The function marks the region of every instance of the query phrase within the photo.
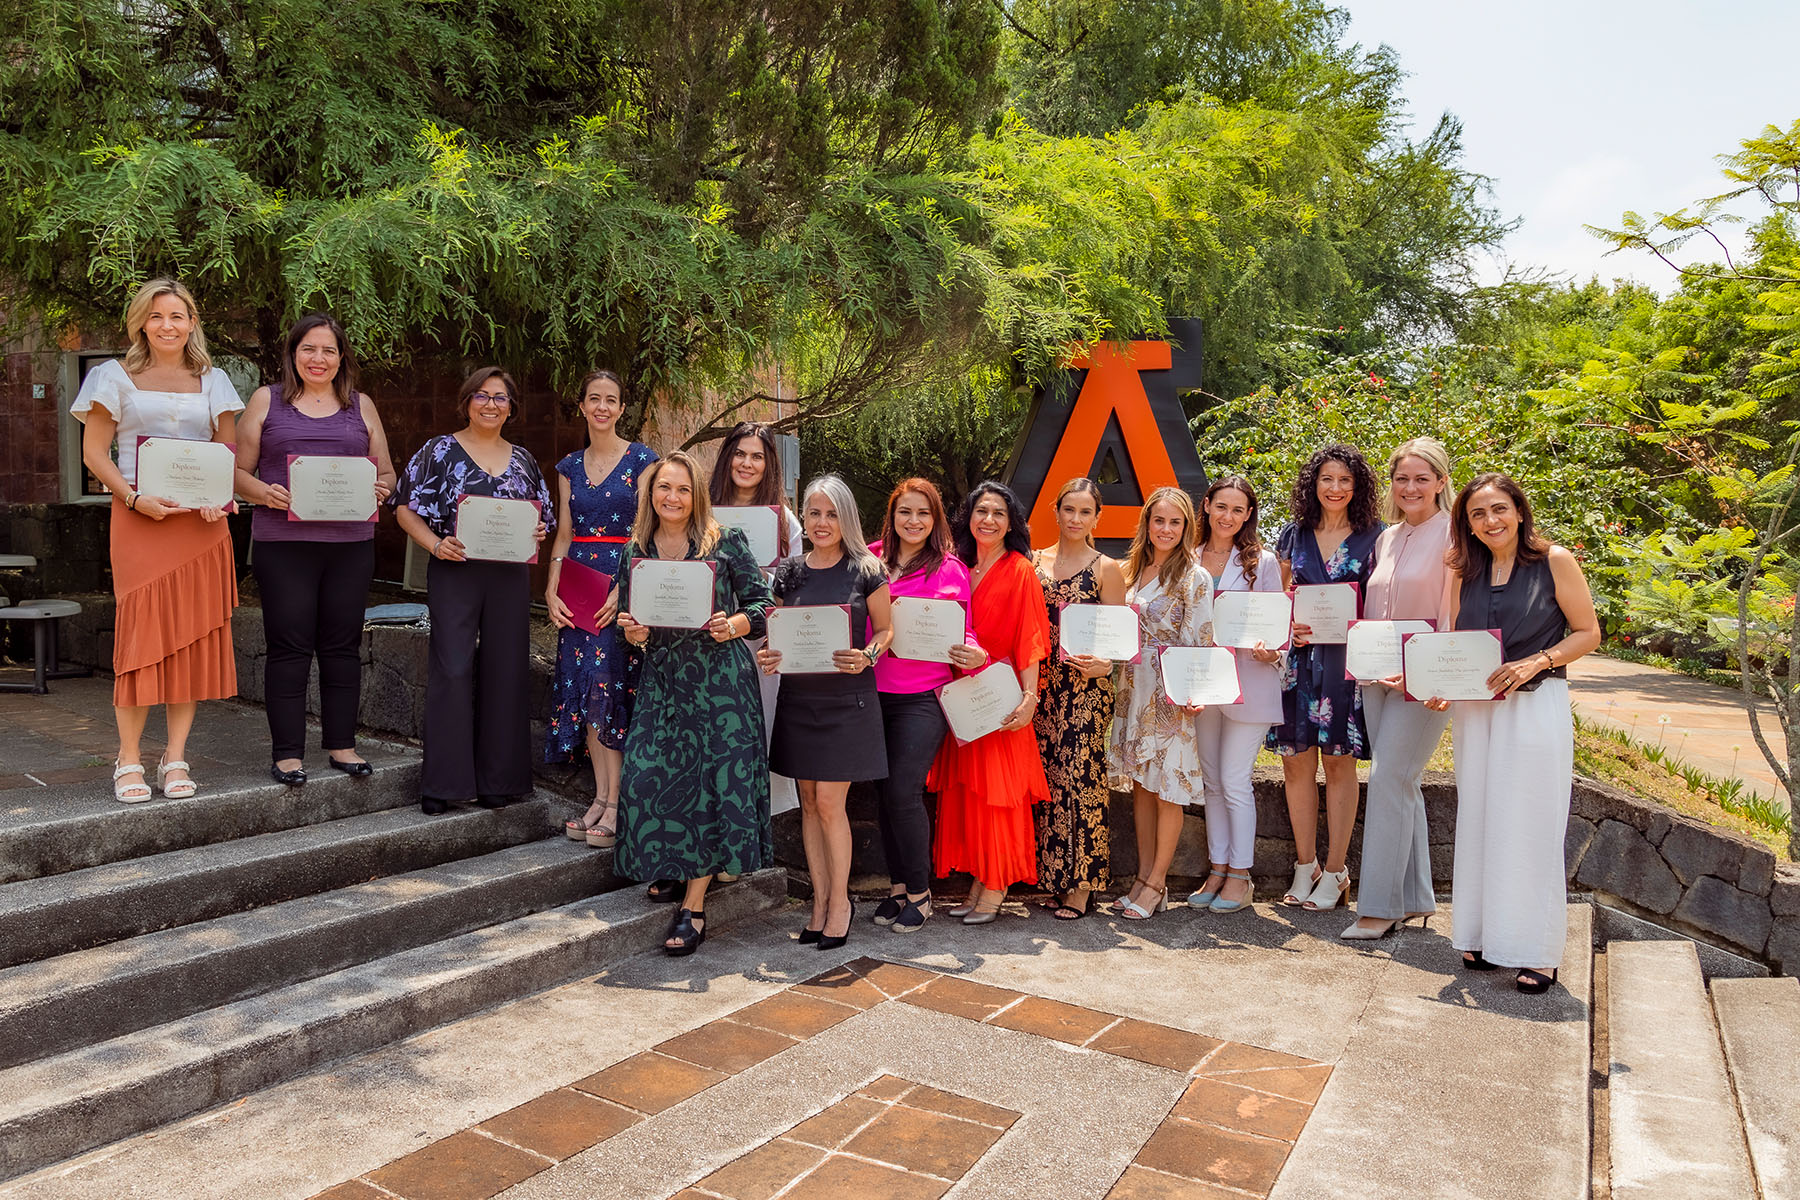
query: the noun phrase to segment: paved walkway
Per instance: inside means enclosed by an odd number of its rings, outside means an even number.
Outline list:
[[[1680,673],[1594,654],[1577,661],[1570,669],[1571,691],[1577,711],[1587,719],[1627,730],[1640,742],[1667,747],[1687,763],[1722,778],[1741,778],[1755,791],[1770,798],[1784,795],[1751,735],[1739,692]],[[1785,753],[1785,743],[1773,704],[1764,700],[1760,705],[1762,733],[1777,753]]]

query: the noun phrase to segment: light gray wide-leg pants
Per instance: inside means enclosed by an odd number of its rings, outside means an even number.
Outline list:
[[[1364,716],[1373,749],[1367,789],[1357,907],[1359,917],[1398,920],[1409,914],[1435,911],[1435,905],[1422,774],[1451,718],[1449,712],[1431,712],[1421,703],[1406,700],[1402,692],[1376,683],[1362,686]]]

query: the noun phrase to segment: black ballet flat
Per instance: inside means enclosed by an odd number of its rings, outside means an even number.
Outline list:
[[[334,759],[328,759],[330,766],[354,778],[366,778],[373,774],[373,765],[367,761],[351,762],[346,762]]]
[[[1477,950],[1464,952],[1461,961],[1463,969],[1473,971],[1490,971],[1497,968],[1497,964],[1492,963],[1485,959],[1481,952]]]
[[[677,913],[664,940],[664,952],[671,957],[681,957],[693,954],[705,940],[705,929],[703,925],[699,928],[694,927],[694,919],[705,921],[704,910],[696,912],[682,907]],[[668,945],[670,939],[676,940],[678,945]]]
[[[291,787],[303,786],[307,781],[307,775],[303,767],[285,772],[271,762],[270,771],[271,778],[276,782]]]
[[[503,808],[515,803],[520,797],[516,795],[483,794],[479,796],[476,802],[480,807],[491,810]]]
[[[1515,984],[1517,991],[1524,994],[1537,995],[1546,993],[1558,980],[1559,968],[1554,968],[1548,974],[1532,969],[1520,969]]]
[[[422,797],[420,804],[422,812],[428,815],[438,815],[449,811],[449,802],[443,799],[431,797]]]
[[[646,893],[647,899],[653,903],[671,903],[676,901],[685,889],[679,881],[669,881],[659,880],[650,884]]]

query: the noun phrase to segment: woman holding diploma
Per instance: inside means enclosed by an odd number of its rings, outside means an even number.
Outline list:
[[[1357,902],[1358,920],[1339,936],[1348,940],[1375,940],[1412,917],[1428,918],[1435,907],[1422,774],[1449,721],[1447,714],[1407,701],[1398,675],[1362,683],[1360,691],[1372,751]],[[1447,629],[1448,573],[1445,556],[1450,544],[1450,459],[1441,441],[1421,436],[1397,446],[1388,459],[1389,490],[1383,502],[1383,517],[1391,522],[1377,539],[1376,560],[1364,600],[1363,617],[1369,620],[1430,620],[1436,629]]]
[[[120,742],[113,777],[115,799],[129,804],[151,797],[139,743],[152,705],[166,705],[167,741],[156,775],[166,797],[184,800],[197,792],[183,756],[199,700],[229,697],[238,691],[229,617],[237,602],[235,563],[223,508],[190,508],[136,488],[138,440],[146,436],[230,443],[243,405],[226,374],[212,365],[191,292],[173,279],[153,279],[140,287],[126,309],[127,354],[94,367],[84,380],[70,412],[83,423],[83,464],[111,492],[110,543],[116,605],[113,703]]]
[[[1122,573],[1128,585],[1127,602],[1139,612],[1144,646],[1140,661],[1127,667],[1120,683],[1108,751],[1108,781],[1113,788],[1132,791],[1139,862],[1137,879],[1130,891],[1115,901],[1115,908],[1127,919],[1142,920],[1167,909],[1167,874],[1175,853],[1187,804],[1203,800],[1203,779],[1194,709],[1174,705],[1164,693],[1159,652],[1172,646],[1211,646],[1213,580],[1199,563],[1197,522],[1191,500],[1182,489],[1167,486],[1156,489],[1144,505]]]
[[[1282,901],[1315,910],[1329,910],[1338,904],[1351,884],[1346,862],[1359,799],[1356,760],[1368,758],[1369,746],[1358,685],[1346,677],[1346,651],[1342,644],[1309,644],[1310,627],[1296,620],[1283,683],[1281,721],[1268,732],[1266,745],[1282,757],[1287,805],[1299,855],[1310,855],[1308,861],[1297,861],[1293,881]],[[1291,509],[1296,518],[1282,529],[1275,546],[1285,586],[1352,583],[1365,587],[1375,562],[1375,545],[1382,528],[1376,517],[1377,483],[1363,453],[1353,445],[1331,444],[1312,454],[1293,486]],[[1322,871],[1317,860],[1318,769],[1322,756],[1326,783],[1329,851]]]
[[[588,445],[558,461],[557,523],[545,593],[549,618],[559,630],[551,714],[545,747],[546,762],[571,762],[585,750],[594,776],[594,801],[581,819],[564,823],[567,836],[604,848],[616,844],[618,799],[623,745],[630,718],[641,657],[626,644],[611,622],[592,633],[580,627],[558,591],[568,561],[612,579],[638,508],[637,480],[658,455],[647,446],[622,438],[615,428],[624,411],[622,382],[615,372],[595,369],[582,381],[577,409],[587,425]]]
[[[877,661],[874,671],[882,713],[888,772],[880,784],[879,829],[892,882],[890,896],[879,905],[872,919],[900,934],[918,931],[932,914],[930,823],[923,798],[928,774],[947,734],[947,723],[934,690],[952,680],[952,665],[974,670],[987,662],[965,622],[964,641],[945,650],[950,661],[904,659],[891,652]],[[954,556],[948,519],[937,487],[920,477],[902,480],[888,498],[879,548],[892,602],[908,599],[970,603],[968,568]]]
[[[1076,920],[1086,915],[1091,892],[1108,886],[1110,857],[1107,821],[1106,744],[1115,702],[1111,660],[1086,655],[1063,658],[1053,651],[1042,666],[1034,727],[1045,771],[1050,800],[1034,809],[1040,885],[1058,896],[1049,909],[1057,920]],[[1097,484],[1079,477],[1062,485],[1053,508],[1060,524],[1057,546],[1034,554],[1033,561],[1049,615],[1053,641],[1058,637],[1061,608],[1069,604],[1124,605],[1127,587],[1118,562],[1094,549],[1092,534],[1102,504]]]
[[[851,861],[851,831],[845,808],[850,782],[882,779],[889,773],[876,679],[872,670],[892,639],[886,571],[864,543],[857,509],[849,486],[836,475],[825,475],[809,483],[803,494],[803,524],[811,550],[782,560],[771,585],[780,606],[848,606],[850,645],[832,652],[833,673],[791,673],[784,679],[775,714],[770,754],[771,769],[794,778],[798,786],[804,847],[813,887],[813,913],[799,940],[826,950],[844,945],[855,910],[847,890]],[[771,641],[755,655],[765,674],[777,673],[784,658]]]
[[[743,639],[762,635],[772,602],[768,585],[741,530],[722,528],[712,517],[700,470],[690,455],[678,450],[649,466],[639,482],[639,510],[619,568],[619,628],[628,643],[647,650],[624,748],[616,867],[625,876],[652,881],[651,900],[682,900],[663,945],[670,956],[691,955],[705,939],[705,896],[713,874],[760,870],[772,857],[767,753],[754,665]],[[661,560],[711,564],[710,616],[704,625],[690,628],[640,623],[657,616],[649,597],[633,602],[633,565]],[[686,880],[680,890],[670,880]]]
[[[1230,913],[1248,905],[1253,895],[1250,872],[1254,860],[1256,817],[1252,770],[1267,730],[1281,719],[1280,654],[1261,644],[1235,650],[1242,703],[1207,706],[1196,717],[1210,862],[1209,873],[1201,889],[1188,897],[1189,906]],[[1226,476],[1214,481],[1205,493],[1198,517],[1201,567],[1216,581],[1215,594],[1230,591],[1281,592],[1283,585],[1277,559],[1261,544],[1258,527],[1259,505],[1254,487],[1242,476]]]
[[[991,480],[979,484],[963,501],[952,527],[958,557],[969,567],[972,585],[969,625],[987,657],[1009,660],[1019,679],[1024,697],[996,731],[965,745],[946,738],[932,773],[940,798],[934,857],[938,876],[962,869],[976,878],[968,903],[949,911],[968,925],[993,923],[1011,883],[1037,881],[1035,838],[1029,806],[1049,799],[1048,788],[1032,725],[1040,663],[1053,649],[1043,595],[1030,561],[1028,517],[1011,489]]]
[[[1500,630],[1504,661],[1484,683],[1498,701],[1425,701],[1435,711],[1451,710],[1459,795],[1453,877],[1453,940],[1469,970],[1517,969],[1516,990],[1529,994],[1546,993],[1556,980],[1566,938],[1566,885],[1564,851],[1573,763],[1573,738],[1566,665],[1598,647],[1601,635],[1587,582],[1574,554],[1536,534],[1529,502],[1515,481],[1502,474],[1483,474],[1470,481],[1457,497],[1451,516],[1450,617],[1455,630]]]
[[[360,695],[363,618],[374,567],[373,520],[290,519],[290,457],[374,458],[368,503],[371,513],[393,490],[395,475],[384,431],[372,399],[357,391],[357,362],[342,325],[326,313],[312,313],[296,322],[285,339],[281,381],[255,390],[237,429],[237,492],[257,505],[252,517],[253,565],[263,606],[266,643],[265,704],[271,736],[271,776],[288,787],[305,784],[305,699],[311,663],[318,660],[323,748],[332,767],[355,777],[367,777],[373,769],[354,749]],[[310,498],[303,496],[299,512],[307,511]]]
[[[475,798],[485,807],[500,807],[531,791],[529,732],[529,567],[526,562],[473,558],[457,535],[459,503],[471,496],[534,502],[541,516],[532,533],[540,542],[550,521],[548,488],[534,456],[503,438],[503,428],[518,412],[517,390],[509,374],[494,366],[472,372],[459,389],[456,406],[466,425],[458,433],[429,439],[414,455],[392,498],[400,527],[433,558],[427,577],[431,628],[425,714],[421,807],[425,813],[443,813],[450,802]]]

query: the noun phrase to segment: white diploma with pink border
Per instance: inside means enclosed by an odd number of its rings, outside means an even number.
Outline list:
[[[1252,650],[1260,641],[1268,651],[1284,649],[1290,644],[1293,602],[1286,593],[1231,590],[1215,592],[1213,604],[1213,639],[1217,646]]]
[[[376,496],[377,466],[374,457],[354,456],[289,455],[287,459],[289,478],[288,521],[332,521],[375,522],[379,513]]]
[[[1208,647],[1170,647],[1163,650],[1159,662],[1165,696],[1174,703],[1185,706],[1231,705],[1242,702],[1242,693],[1238,675],[1236,654],[1231,648],[1212,646]]]
[[[708,626],[714,609],[714,587],[716,566],[711,560],[635,559],[631,568],[629,614],[637,623],[653,627],[699,629]]]
[[[1359,620],[1351,623],[1346,640],[1346,678],[1366,682],[1398,676],[1403,673],[1402,642],[1406,635],[1436,631],[1435,622],[1427,619],[1402,619],[1398,620]]]
[[[767,648],[781,653],[781,659],[777,667],[777,674],[836,673],[838,669],[833,657],[837,651],[853,649],[850,624],[851,609],[846,605],[804,605],[771,609],[767,615]]]
[[[975,673],[940,686],[936,693],[952,734],[960,745],[967,744],[999,729],[1004,718],[1019,706],[1024,696],[1017,674],[1009,660],[1002,659],[993,662]]]
[[[889,652],[896,658],[925,662],[950,663],[950,649],[966,643],[966,611],[962,602],[957,600],[906,596],[893,598],[891,609],[893,639]]]
[[[774,506],[720,506],[712,508],[712,514],[722,527],[742,529],[758,566],[771,567],[780,559],[779,544],[782,510]]]
[[[137,444],[136,469],[136,488],[139,493],[187,508],[226,507],[233,499],[235,471],[235,452],[232,446],[222,442],[141,435]]]
[[[542,517],[538,504],[530,500],[471,495],[465,495],[458,501],[455,532],[467,559],[519,563],[536,563],[538,550],[536,531]]]
[[[1081,603],[1062,606],[1059,616],[1059,648],[1066,657],[1087,656],[1119,662],[1137,662],[1141,654],[1139,614],[1128,605],[1114,605]]]
[[[1350,623],[1356,620],[1359,614],[1360,589],[1356,583],[1334,583],[1321,585],[1299,585],[1294,588],[1293,607],[1293,623],[1310,627],[1308,643],[1322,645],[1343,644],[1347,642]]]
[[[1419,633],[1406,636],[1402,644],[1404,685],[1408,700],[1422,701],[1434,698],[1462,701],[1488,701],[1500,698],[1486,682],[1505,661],[1501,631],[1491,629]]]

